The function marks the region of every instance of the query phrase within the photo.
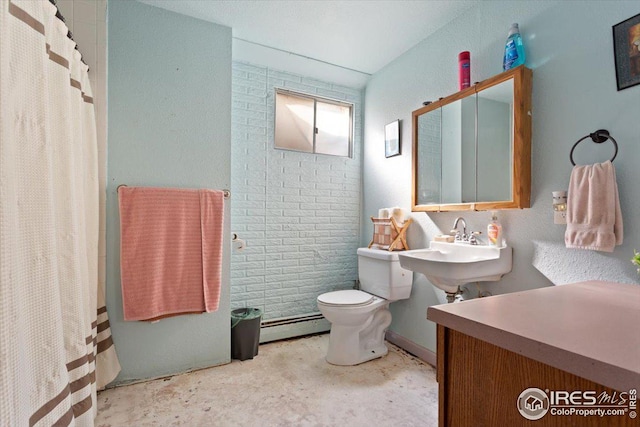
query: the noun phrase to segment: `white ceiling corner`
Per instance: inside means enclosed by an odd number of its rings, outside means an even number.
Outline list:
[[[393,60],[476,4],[477,0],[448,1],[444,0],[350,0],[278,0],[260,1],[238,0],[137,0],[143,3],[204,20],[231,27],[233,32],[233,59],[255,63],[355,87],[364,87],[368,78]]]

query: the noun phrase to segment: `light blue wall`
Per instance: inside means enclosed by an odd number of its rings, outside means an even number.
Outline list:
[[[318,312],[316,297],[324,292],[353,288],[357,273],[357,250],[360,239],[360,212],[362,129],[361,115],[362,91],[262,66],[239,62],[233,62],[232,157],[232,230],[247,242],[246,250],[231,254],[231,307],[257,307],[264,310],[264,320],[314,313]],[[279,150],[274,149],[274,88],[281,88],[352,103],[354,120],[354,146],[352,158]]]
[[[381,207],[399,205],[409,209],[411,193],[411,112],[419,108],[423,102],[452,94],[457,90],[457,53],[470,50],[472,81],[481,81],[501,72],[504,43],[511,23],[519,22],[526,46],[528,64],[533,74],[532,208],[499,213],[507,238],[514,249],[513,271],[499,282],[479,285],[482,289],[498,294],[548,286],[552,283],[533,266],[534,258],[537,266],[557,282],[599,279],[638,283],[634,267],[629,261],[635,248],[640,248],[640,193],[638,189],[640,154],[640,85],[617,92],[612,45],[612,26],[638,13],[638,1],[560,2],[483,2],[425,40],[373,76],[366,88],[363,174],[364,196],[362,243],[372,231],[366,219]],[[565,249],[563,245],[564,226],[552,224],[551,191],[567,189],[571,166],[568,153],[576,140],[600,128],[607,128],[618,141],[620,151],[615,162],[624,222],[624,244],[611,254]],[[437,293],[422,275],[416,275],[411,299],[392,304],[392,331],[435,352],[435,325],[425,319],[427,307],[442,302],[442,295]],[[409,243],[414,247],[425,247],[434,234],[449,230],[458,213],[414,214],[415,223],[409,229]],[[402,119],[403,155],[386,159],[380,148],[384,124],[398,117]],[[576,159],[581,164],[607,160],[613,152],[611,143],[597,145],[586,143],[577,150]],[[471,212],[463,214],[472,230],[485,230],[490,218],[488,212]]]
[[[116,188],[119,184],[150,186],[223,189],[230,187],[231,91],[231,29],[169,12],[133,1],[110,1],[109,5],[108,136],[107,198],[107,299],[113,336],[122,368],[116,382],[159,376],[195,368],[225,363],[230,360],[229,245],[229,208],[225,214],[225,254],[223,262],[223,289],[219,310],[215,313],[173,317],[155,323],[123,321],[119,260],[119,222]]]

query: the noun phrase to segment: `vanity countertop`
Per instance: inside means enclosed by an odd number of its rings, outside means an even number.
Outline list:
[[[490,343],[516,353],[619,391],[640,388],[640,286],[600,281],[584,282],[543,288],[429,307],[426,318],[443,326]]]

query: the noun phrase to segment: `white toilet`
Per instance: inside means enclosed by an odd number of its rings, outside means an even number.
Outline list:
[[[390,302],[409,298],[412,285],[412,272],[401,267],[397,253],[377,249],[359,248],[357,252],[358,256],[358,270],[361,290],[344,290],[326,293],[317,297],[318,309],[331,324],[329,346],[326,358],[327,362],[336,365],[356,365],[386,355],[388,350],[384,342],[385,332],[391,322],[391,314],[388,308]]]

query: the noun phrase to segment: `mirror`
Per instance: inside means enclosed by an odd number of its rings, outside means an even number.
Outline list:
[[[522,66],[501,74],[413,112],[413,172],[412,211],[486,210],[529,207],[530,194],[531,84],[531,71]]]
[[[493,202],[511,199],[512,189],[511,180],[513,132],[513,79],[501,83],[483,90],[477,94],[477,142],[477,193],[475,201],[488,201]]]

